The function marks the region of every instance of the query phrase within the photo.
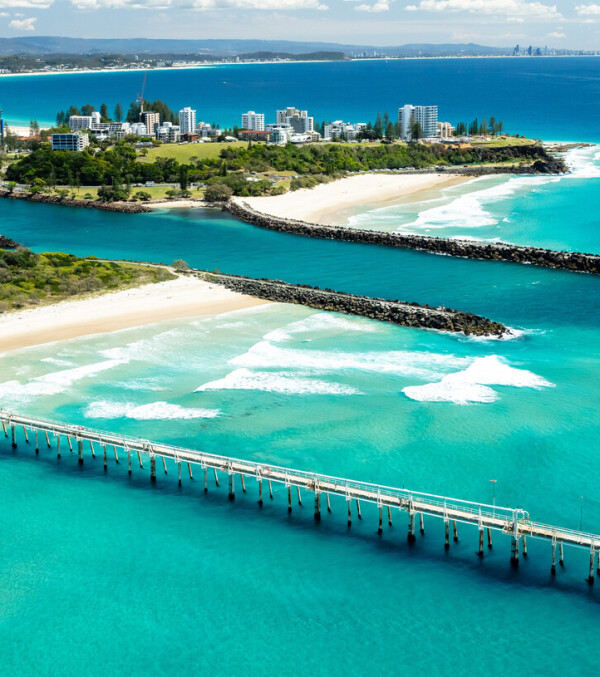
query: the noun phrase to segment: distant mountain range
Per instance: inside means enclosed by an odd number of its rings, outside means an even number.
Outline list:
[[[348,56],[358,54],[396,56],[468,56],[503,55],[512,53],[512,48],[503,48],[483,46],[471,43],[467,44],[410,44],[398,46],[382,47],[319,42],[301,42],[270,40],[232,40],[222,39],[192,40],[135,38],[127,39],[93,39],[41,36],[0,38],[0,56],[19,54],[35,55],[62,54],[98,54],[157,55],[166,54],[177,55],[208,54],[220,57],[235,56],[248,53],[267,52],[298,54],[320,52],[342,52]]]

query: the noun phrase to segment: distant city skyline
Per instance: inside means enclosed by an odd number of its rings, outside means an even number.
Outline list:
[[[414,42],[444,43],[475,42],[492,46],[505,46],[518,43],[595,50],[600,44],[600,3],[560,0],[550,3],[534,0],[260,0],[110,0],[0,0],[0,37],[51,35],[71,37],[116,38],[135,37],[158,38],[226,38],[303,40],[309,35],[312,40],[385,46]]]

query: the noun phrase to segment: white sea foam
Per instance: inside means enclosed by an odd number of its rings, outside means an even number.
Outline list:
[[[307,318],[292,322],[285,326],[274,330],[265,334],[263,338],[268,341],[280,342],[291,339],[293,335],[305,333],[314,333],[322,331],[329,332],[375,332],[379,331],[379,325],[362,318],[348,318],[329,313],[315,313]]]
[[[233,371],[223,378],[202,385],[194,392],[202,392],[210,390],[253,390],[273,392],[287,394],[299,394],[303,395],[316,394],[351,395],[360,394],[358,390],[352,387],[340,384],[307,377],[300,377],[297,373],[256,371],[241,368]]]
[[[33,378],[23,383],[16,380],[10,381],[0,384],[0,397],[5,397],[11,399],[19,399],[42,395],[54,395],[64,392],[74,383],[84,378],[91,377],[101,372],[123,363],[118,360],[108,360],[101,362],[56,372]]]
[[[179,329],[172,329],[160,333],[148,338],[143,338],[124,345],[98,351],[101,356],[111,359],[117,359],[124,363],[132,361],[153,361],[161,358],[167,348],[171,350],[181,338],[185,338],[185,334],[183,330]]]
[[[487,205],[495,203],[522,192],[530,192],[536,187],[559,180],[552,176],[519,176],[506,179],[496,185],[479,190],[464,193],[448,203],[421,211],[416,220],[412,222],[399,227],[396,232],[413,233],[439,229],[454,228],[469,229],[495,225],[499,220],[486,209]]]
[[[267,341],[261,341],[254,345],[245,353],[230,360],[228,364],[252,369],[269,368],[310,370],[321,372],[335,372],[347,370],[359,370],[369,372],[398,374],[426,378],[434,378],[449,368],[461,368],[470,363],[468,359],[455,356],[435,353],[404,351],[377,351],[350,353],[333,350],[329,351],[307,350],[280,347]]]
[[[419,401],[440,402],[451,402],[457,404],[467,404],[475,402],[491,402],[497,399],[498,395],[496,391],[489,386],[493,385],[535,388],[552,387],[554,384],[528,370],[514,368],[503,362],[496,354],[481,358],[476,358],[469,367],[461,371],[444,376],[440,382],[417,386],[405,387],[402,392],[411,399]]]
[[[98,400],[88,405],[84,414],[86,418],[98,418],[107,419],[124,417],[137,420],[170,420],[181,419],[214,418],[220,414],[220,410],[212,409],[185,408],[178,405],[162,401],[143,405],[103,400]]]
[[[600,151],[596,145],[590,148],[575,149],[570,151],[566,154],[565,161],[570,170],[570,174],[565,175],[563,178],[574,178],[578,179],[587,178],[596,178],[600,177],[600,167],[598,163],[600,160]]]
[[[66,360],[53,357],[45,357],[47,358],[43,358],[39,361],[52,364],[59,366],[72,366],[73,362]]]

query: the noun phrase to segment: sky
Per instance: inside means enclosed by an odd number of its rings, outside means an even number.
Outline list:
[[[246,38],[318,41],[387,46],[418,42],[445,43],[473,42],[496,46],[511,46],[517,43],[587,49],[600,49],[600,5],[582,0],[558,0],[552,3],[529,0],[0,0],[0,37],[44,35],[103,38],[124,38],[129,37],[198,39],[211,38]]]

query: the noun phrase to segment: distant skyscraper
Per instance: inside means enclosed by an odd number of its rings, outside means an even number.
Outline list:
[[[242,129],[246,130],[257,131],[265,131],[265,125],[264,114],[260,113],[256,113],[253,111],[249,111],[242,115]]]
[[[181,134],[191,133],[195,133],[196,121],[196,110],[192,109],[189,106],[184,108],[179,111],[179,125]]]

